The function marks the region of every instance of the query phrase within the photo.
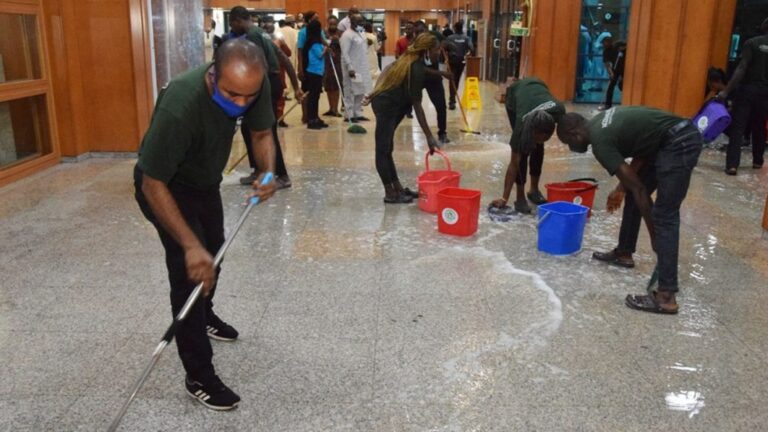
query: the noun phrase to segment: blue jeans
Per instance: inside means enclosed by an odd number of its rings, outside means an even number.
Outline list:
[[[650,158],[637,174],[649,195],[657,190],[657,196],[652,208],[652,217],[655,229],[658,268],[659,272],[659,290],[673,293],[678,291],[678,263],[679,247],[680,207],[687,193],[693,168],[695,167],[702,149],[703,141],[700,132],[687,120],[668,130],[667,137],[654,157]],[[632,195],[627,193],[624,207],[617,251],[630,254],[635,252],[642,216]]]

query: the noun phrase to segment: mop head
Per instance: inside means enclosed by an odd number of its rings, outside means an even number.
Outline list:
[[[512,220],[518,212],[511,207],[510,206],[506,206],[499,208],[489,205],[488,210],[489,216],[492,221],[499,222],[508,222]]]
[[[367,130],[363,127],[359,125],[355,124],[351,124],[353,125],[350,125],[347,131],[348,133],[357,134],[363,134],[367,133]]]

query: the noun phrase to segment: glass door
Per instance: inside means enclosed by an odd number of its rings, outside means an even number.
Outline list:
[[[518,77],[520,68],[520,57],[523,37],[515,35],[512,28],[515,21],[520,19],[520,0],[495,0],[494,7],[494,20],[491,32],[491,53],[489,61],[487,78],[498,83],[504,82],[510,76]]]
[[[614,45],[620,45],[627,42],[628,29],[631,0],[583,0],[578,47],[577,61],[575,102],[586,103],[601,103],[605,101],[605,95],[610,81],[603,56],[607,40],[612,40]],[[613,103],[620,103],[621,99],[621,77],[614,91]]]
[[[46,163],[55,163],[58,157],[51,131],[53,130],[49,75],[44,55],[43,34],[40,24],[41,20],[41,12],[40,5],[31,4],[27,5],[0,1],[0,185],[34,166],[42,166]]]

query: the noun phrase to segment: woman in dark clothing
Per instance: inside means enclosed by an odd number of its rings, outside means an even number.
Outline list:
[[[309,129],[320,129],[329,126],[319,118],[319,100],[322,89],[322,83],[325,66],[325,61],[324,59],[326,51],[322,36],[322,30],[319,21],[312,21],[307,26],[307,39],[302,50],[303,62],[305,66],[304,75],[304,90],[307,95],[307,124]]]

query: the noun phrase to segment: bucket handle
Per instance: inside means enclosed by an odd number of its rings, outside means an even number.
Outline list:
[[[447,169],[448,171],[452,171],[451,165],[450,161],[445,153],[438,149],[437,148],[434,152],[434,153],[442,157],[447,165]],[[425,157],[425,165],[426,171],[430,171],[430,167],[429,160],[430,153],[431,152],[427,151]]]
[[[570,182],[590,182],[594,184],[592,185],[591,185],[582,189],[575,190],[574,192],[577,193],[581,193],[598,188],[598,181],[594,178],[576,178],[578,179],[574,179],[567,181]]]
[[[550,212],[546,212],[538,221],[537,226],[538,229],[541,229],[542,224],[544,223],[546,219],[550,216],[551,212],[550,210]]]

